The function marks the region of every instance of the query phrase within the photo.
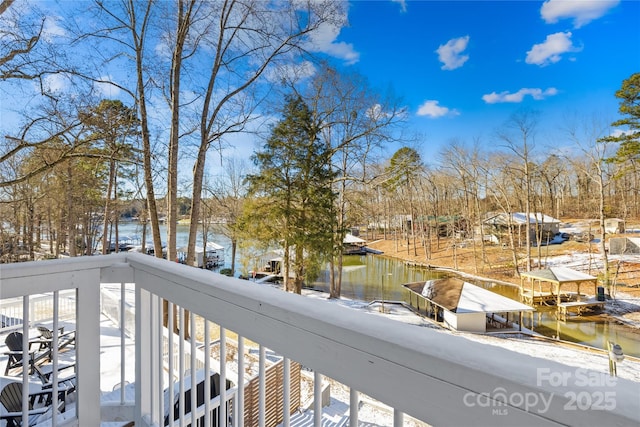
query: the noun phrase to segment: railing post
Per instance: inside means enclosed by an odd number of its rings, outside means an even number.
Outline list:
[[[77,374],[77,413],[79,425],[86,426],[100,425],[101,416],[100,403],[100,270],[96,269],[76,274],[74,278],[76,289],[76,350],[77,358],[76,362]]]
[[[153,391],[150,386],[153,374],[150,357],[152,352],[150,322],[151,314],[151,294],[136,284],[135,299],[135,307],[136,311],[135,322],[135,350],[136,358],[135,362],[136,368],[135,401],[137,410],[135,416],[135,425],[145,425],[144,417],[151,417],[145,422],[149,422],[153,419],[152,412],[152,395]]]

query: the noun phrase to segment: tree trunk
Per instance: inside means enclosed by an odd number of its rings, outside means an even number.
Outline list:
[[[235,263],[237,247],[237,240],[232,238],[231,243],[231,275],[235,277]]]
[[[75,222],[74,217],[75,213],[74,209],[73,186],[72,184],[73,170],[72,162],[69,160],[67,168],[67,177],[68,181],[67,186],[67,224],[68,234],[69,256],[74,258],[77,254],[76,252],[76,248],[75,239],[76,241]]]
[[[109,172],[105,203],[104,211],[103,224],[102,249],[102,254],[108,254],[110,249],[110,244],[107,231],[109,226],[109,220],[111,216],[110,211],[111,207],[110,205],[111,195],[113,191],[113,183],[115,175],[115,161],[112,159],[110,159],[109,164]]]

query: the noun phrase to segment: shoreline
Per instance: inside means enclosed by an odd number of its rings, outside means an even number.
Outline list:
[[[640,338],[640,297],[623,291],[617,291],[615,297],[607,300],[609,303],[605,305],[604,310],[596,315],[604,318],[602,320],[615,322],[629,330],[632,333],[637,334]],[[403,261],[408,266],[413,266],[419,268],[424,268],[439,272],[454,274],[464,278],[519,288],[519,284],[497,278],[470,273],[466,271],[448,266],[424,262],[417,260],[415,256],[408,255],[399,251],[388,251],[388,250],[377,256],[388,257]],[[379,239],[368,243],[367,246],[379,250],[388,249],[387,247],[396,243],[392,240]],[[633,318],[625,317],[631,314]],[[592,297],[596,296],[595,295],[586,294]]]

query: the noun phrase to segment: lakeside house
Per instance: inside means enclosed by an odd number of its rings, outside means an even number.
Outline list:
[[[557,219],[542,213],[530,213],[527,217],[527,213],[519,212],[509,213],[501,212],[487,214],[485,219],[481,223],[478,235],[482,235],[485,240],[496,243],[509,243],[509,234],[513,233],[516,246],[521,246],[525,245],[527,233],[529,234],[530,240],[533,244],[539,241],[543,243],[552,240],[554,235],[558,234],[561,221]]]
[[[604,222],[605,233],[614,234],[621,234],[625,232],[625,221],[621,219],[617,218],[606,218]]]

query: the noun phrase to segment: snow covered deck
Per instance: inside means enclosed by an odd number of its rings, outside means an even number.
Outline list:
[[[220,326],[219,360],[233,359],[236,366],[246,366],[244,349],[228,353],[225,336],[233,334],[241,344],[245,338],[259,345],[258,377],[262,379],[266,349],[313,371],[314,379],[331,378],[349,387],[349,422],[358,422],[360,392],[392,407],[394,425],[403,425],[403,413],[433,425],[636,425],[640,423],[640,403],[637,398],[638,383],[620,378],[614,381],[602,373],[516,352],[428,328],[411,325],[317,299],[308,298],[140,254],[123,253],[111,255],[16,264],[0,265],[0,300],[21,299],[23,310],[7,316],[20,319],[27,325],[40,321],[34,305],[40,295],[52,296],[54,330],[63,319],[63,293],[73,291],[75,304],[77,387],[76,411],[72,419],[52,421],[52,425],[97,426],[102,422],[134,421],[136,426],[164,425],[164,392],[169,385],[164,374],[171,371],[178,384],[185,384],[193,369],[213,369],[220,374],[221,385],[229,378],[238,386],[221,393],[219,401],[234,399],[231,412],[224,404],[216,416],[236,427],[245,425],[243,381],[223,364],[199,367],[198,352],[210,353],[211,343],[207,337],[201,349],[182,339],[188,322],[194,331],[195,313],[206,320],[204,336],[209,337],[209,327]],[[101,295],[101,284],[115,283],[120,291],[120,327],[113,331],[112,361],[124,369],[109,382],[101,352],[101,323],[107,302]],[[102,393],[114,385],[106,382],[134,384],[122,391],[119,404],[106,405]],[[169,329],[180,324],[178,340],[162,326],[163,301],[169,301],[169,312],[177,308],[177,319],[169,315]],[[321,388],[314,385],[313,425],[322,425]],[[265,425],[267,390],[261,386],[259,396],[259,425]],[[593,398],[587,406],[571,397],[579,394]],[[288,410],[282,412],[282,425],[292,425]],[[282,400],[288,402],[290,392],[286,386],[282,388]],[[129,297],[135,301],[133,311],[124,305]],[[604,401],[596,400],[599,395],[608,396]],[[183,407],[178,415],[186,419]]]

